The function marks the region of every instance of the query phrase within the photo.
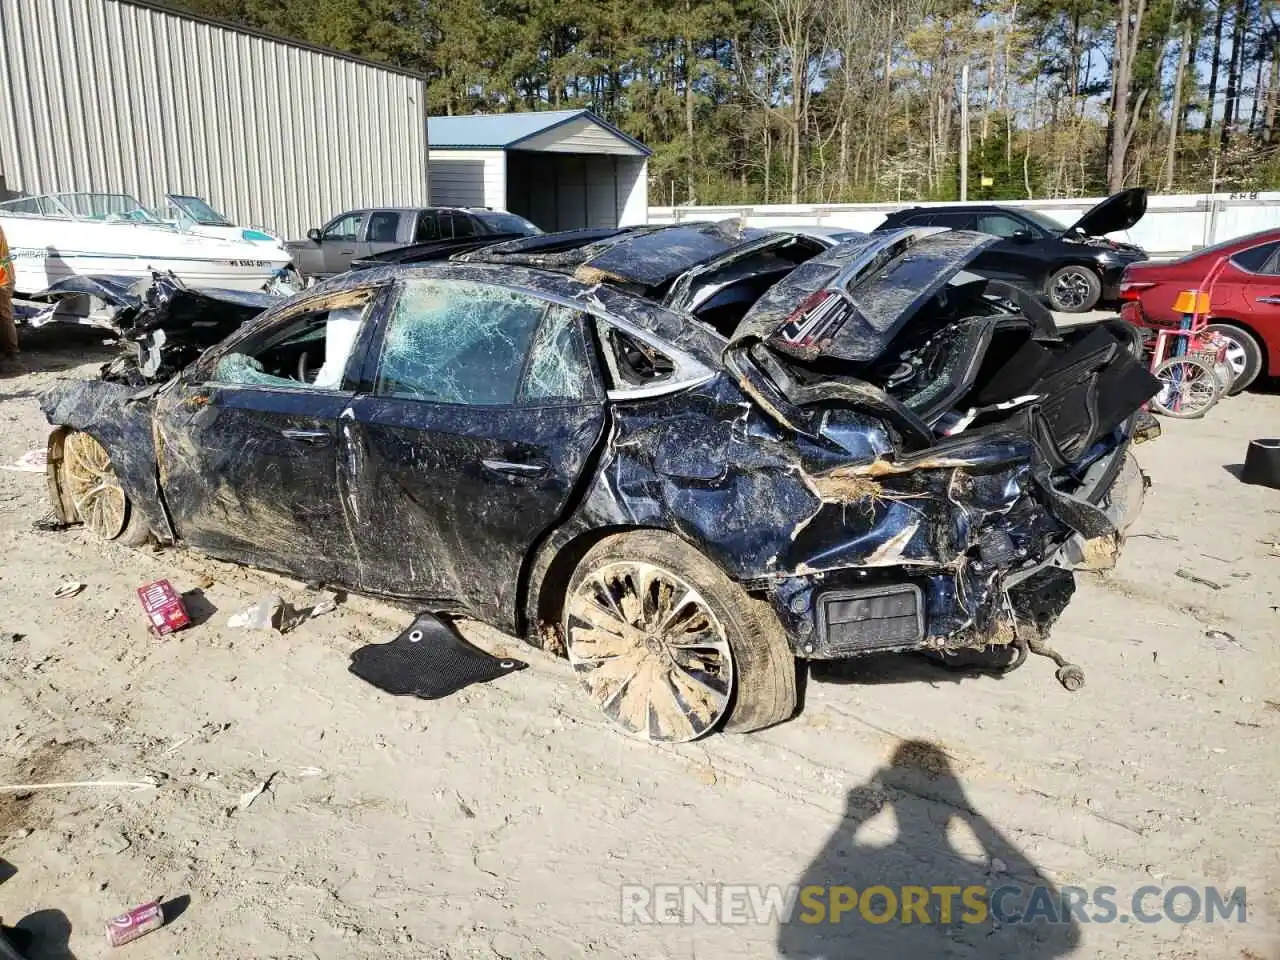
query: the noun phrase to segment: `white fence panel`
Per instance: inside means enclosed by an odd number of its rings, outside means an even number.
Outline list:
[[[1195,249],[1264,229],[1280,228],[1280,192],[1240,194],[1149,195],[1147,214],[1133,229],[1115,234],[1113,238],[1143,246],[1154,257],[1174,257]],[[949,204],[905,204],[881,203],[827,205],[809,204],[649,207],[648,221],[654,224],[744,217],[750,227],[778,227],[790,225],[836,226],[859,231],[875,230],[889,212],[910,206],[945,207]],[[1069,226],[1102,197],[1065,200],[1002,201],[1001,205],[1027,208],[1042,212]]]

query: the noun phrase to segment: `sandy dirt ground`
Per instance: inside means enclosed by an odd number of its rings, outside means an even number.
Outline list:
[[[1280,750],[1280,492],[1241,484],[1233,473],[1250,439],[1280,430],[1280,395],[1256,392],[1221,403],[1204,421],[1164,422],[1165,436],[1137,452],[1154,485],[1117,570],[1086,576],[1052,639],[1087,674],[1087,687],[1068,694],[1041,657],[1005,677],[962,675],[910,657],[871,660],[809,679],[801,716],[766,732],[662,749],[626,740],[603,723],[563,663],[523,647],[530,669],[435,703],[389,697],[346,673],[349,653],[395,636],[411,614],[360,597],[286,635],[230,629],[227,617],[273,590],[302,607],[318,598],[301,585],[174,550],[134,551],[93,541],[84,531],[40,532],[31,525],[47,511],[44,476],[0,469],[0,786],[61,781],[155,781],[155,790],[95,786],[0,794],[0,918],[33,934],[32,958],[107,957],[101,924],[123,908],[160,897],[186,907],[167,927],[121,949],[131,958],[425,958],[1070,957],[1268,960],[1280,957]],[[776,923],[662,925],[621,922],[623,884],[1030,884],[1042,879],[1058,886],[1115,886],[1121,911],[1142,885],[1247,888],[1247,923],[1072,923],[1051,927],[870,924],[855,916],[837,927]],[[44,444],[47,429],[34,398],[60,376],[92,376],[107,351],[48,330],[28,347],[29,374],[0,380],[0,465]],[[134,589],[165,576],[181,591],[202,590],[198,625],[163,642],[148,636]],[[518,641],[464,621],[465,635],[488,649],[520,652]],[[66,579],[87,585],[70,600],[50,597]],[[242,794],[269,786],[243,810]]]

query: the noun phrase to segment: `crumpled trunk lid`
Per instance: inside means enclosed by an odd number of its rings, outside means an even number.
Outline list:
[[[766,293],[742,321],[726,349],[725,361],[751,395],[794,428],[813,433],[827,429],[839,410],[855,409],[892,423],[900,438],[899,457],[916,454],[960,437],[1007,429],[1035,444],[1038,458],[1052,471],[1069,470],[1130,418],[1160,387],[1141,363],[1131,330],[1124,324],[1104,323],[1060,332],[1042,317],[1045,308],[1029,300],[1010,302],[1011,293],[963,269],[994,237],[958,231],[924,234],[906,229],[863,237],[804,264]]]
[[[744,317],[730,340],[730,349],[754,341],[763,341],[774,351],[797,359],[812,361],[820,358],[861,364],[876,359],[923,306],[933,300],[982,250],[997,240],[989,235],[963,231],[922,231],[909,228],[868,235],[836,247],[796,268],[788,277],[768,290]]]

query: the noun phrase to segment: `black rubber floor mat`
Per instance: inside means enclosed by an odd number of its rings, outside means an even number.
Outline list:
[[[475,683],[486,682],[527,667],[527,663],[518,660],[497,658],[470,644],[448,623],[425,611],[391,642],[364,646],[352,654],[349,672],[392,695],[403,696],[410,695],[429,700],[442,698]]]

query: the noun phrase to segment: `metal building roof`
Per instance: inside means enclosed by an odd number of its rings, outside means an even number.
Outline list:
[[[450,149],[522,149],[521,145],[543,134],[581,119],[585,119],[646,156],[653,152],[642,143],[628,136],[587,109],[569,110],[459,116],[437,116],[428,118],[428,141],[431,148]]]

